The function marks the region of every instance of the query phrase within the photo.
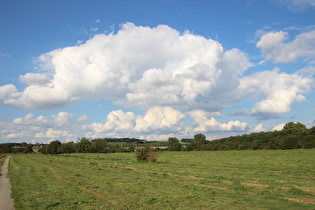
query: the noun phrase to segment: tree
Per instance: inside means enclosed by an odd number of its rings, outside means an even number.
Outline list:
[[[90,152],[97,153],[103,153],[105,152],[105,148],[107,144],[105,140],[99,139],[95,140],[92,140],[90,151]]]
[[[172,137],[168,139],[167,146],[169,151],[180,151],[181,149],[181,143],[180,145],[179,141],[176,137]]]
[[[79,139],[78,138],[77,147],[77,151],[81,153],[84,153],[84,159],[85,157],[85,153],[88,152],[91,142],[90,139],[87,138],[87,137],[83,137]]]
[[[12,148],[10,144],[3,144],[1,149],[0,152],[1,154],[1,152],[4,153],[11,153],[12,152]]]
[[[69,143],[64,143],[62,144],[60,149],[61,153],[69,154],[75,152],[74,143],[72,142],[67,142]]]
[[[206,138],[205,135],[201,134],[196,134],[194,137],[194,141],[193,141],[196,145],[196,150],[201,150],[201,149],[206,142]]]
[[[61,146],[61,142],[57,140],[51,142],[50,143],[47,148],[47,154],[51,154],[53,155],[60,154],[61,152],[60,150]]]
[[[303,124],[299,122],[295,123],[294,122],[290,122],[286,124],[285,124],[282,130],[298,129],[306,129],[306,126]]]
[[[29,145],[25,145],[27,146],[25,147],[23,152],[26,154],[27,153],[33,153],[32,144],[27,144]]]

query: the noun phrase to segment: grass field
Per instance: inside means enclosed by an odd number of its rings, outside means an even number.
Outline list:
[[[37,154],[15,154],[11,156],[9,171],[12,186],[16,209],[315,209],[315,149],[305,150],[227,151],[221,151],[163,152],[159,154],[157,163],[147,162],[136,162],[135,153],[86,154],[85,158],[80,154],[63,155],[53,156]]]

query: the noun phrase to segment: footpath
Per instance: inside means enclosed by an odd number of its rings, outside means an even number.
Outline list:
[[[8,164],[10,159],[10,155],[4,162],[1,168],[0,183],[0,210],[14,210],[14,203],[12,198],[11,197],[11,187],[10,180],[7,176],[8,170]]]

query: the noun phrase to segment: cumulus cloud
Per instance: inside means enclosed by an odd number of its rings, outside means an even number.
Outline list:
[[[265,71],[253,74],[249,76],[242,78],[241,83],[241,88],[244,92],[244,95],[252,95],[249,97],[266,98],[266,99],[256,102],[251,110],[251,114],[259,116],[259,115],[274,114],[284,113],[290,111],[291,105],[295,102],[302,102],[307,99],[301,94],[309,92],[312,87],[313,83],[313,79],[311,78],[304,77],[298,74],[294,74],[280,73],[278,68],[272,71]]]
[[[69,96],[68,91],[60,87],[50,86],[43,86],[31,85],[26,88],[23,92],[18,92],[11,94],[9,98],[5,99],[5,104],[12,105],[20,108],[31,109],[52,109],[64,106],[74,102],[79,98]]]
[[[107,132],[108,130],[121,131],[127,131],[133,129],[134,125],[135,116],[134,113],[130,112],[128,112],[124,113],[123,111],[119,110],[115,111],[113,111],[108,114],[107,117],[107,121],[104,125],[104,128]]]
[[[42,116],[42,115],[35,119],[33,119],[33,114],[27,114],[26,116],[19,118],[15,118],[13,121],[14,124],[25,125],[44,125],[48,123],[49,121],[47,117]]]
[[[24,75],[22,75],[19,77],[20,81],[21,81],[26,84],[31,85],[45,85],[49,83],[50,83],[50,79],[45,75],[44,74],[40,74],[36,73],[37,74],[32,73],[28,73]]]
[[[41,142],[45,143],[51,140],[71,141],[75,141],[78,136],[84,136],[82,129],[82,124],[76,122],[79,121],[74,121],[71,113],[64,112],[60,112],[55,115],[45,116],[41,115],[35,118],[33,114],[28,114],[22,117],[13,119],[12,122],[0,122],[0,125],[2,129],[0,133],[0,139],[5,139],[9,138],[14,140],[18,142],[28,141],[37,142]]]
[[[72,124],[72,115],[71,113],[63,112],[59,112],[58,114],[53,116],[54,120],[54,124],[58,126],[59,127],[63,127],[68,126]]]
[[[159,131],[161,132],[166,131],[168,132],[176,130],[180,122],[184,119],[185,115],[178,111],[170,107],[154,107],[149,109],[148,109],[146,113],[143,117],[137,117],[136,122],[135,131],[140,132],[145,132]]]
[[[185,115],[178,111],[170,107],[155,107],[148,109],[144,115],[136,115],[132,112],[124,112],[120,110],[110,112],[107,116],[105,123],[94,123],[84,126],[85,130],[89,131],[89,135],[94,137],[103,135],[105,133],[115,134],[117,135],[122,134],[127,135],[127,134],[131,135],[137,133],[145,133],[162,134],[166,132],[172,132],[178,130],[179,126]]]
[[[254,115],[280,113],[288,112],[292,103],[305,101],[305,95],[310,89],[311,79],[301,73],[292,75],[273,71],[266,71],[244,76],[245,71],[253,65],[246,54],[238,49],[224,50],[220,42],[187,32],[181,33],[171,27],[164,25],[153,27],[136,26],[131,23],[125,23],[117,33],[99,34],[80,45],[54,50],[38,57],[37,66],[41,73],[29,73],[20,76],[19,80],[28,86],[20,93],[14,85],[0,86],[0,98],[4,100],[5,104],[27,109],[53,109],[63,107],[82,99],[105,99],[110,100],[119,105],[139,108],[148,110],[146,120],[126,113],[112,113],[106,125],[95,124],[93,129],[119,131],[132,126],[137,131],[149,132],[153,128],[161,129],[158,125],[149,122],[151,108],[158,113],[168,112],[168,108],[161,110],[155,107],[174,107],[174,109],[180,109],[184,111],[199,110],[218,113],[235,102],[251,99],[259,100],[250,112]],[[257,44],[267,59],[277,62],[289,62],[301,57],[308,59],[314,59],[314,41],[315,31],[300,34],[292,42],[284,43],[288,38],[288,33],[281,31],[264,34]],[[181,114],[175,115],[176,119],[181,119]],[[165,125],[165,130],[173,127]],[[124,122],[121,128],[118,122]]]
[[[201,110],[195,110],[188,113],[194,120],[196,124],[196,125],[194,129],[195,132],[200,132],[219,131],[243,131],[247,129],[249,125],[245,122],[235,121],[223,122],[225,123],[219,122],[213,117],[208,118],[211,114]]]
[[[286,43],[285,41],[288,40],[288,32],[282,31],[274,32],[270,32],[262,36],[258,42],[257,42],[256,46],[262,50],[262,52],[266,59],[272,60],[276,63],[282,63],[293,62],[300,58],[304,58],[309,60],[314,61],[315,57],[315,30],[310,31],[302,33],[296,36],[294,40]]]
[[[12,84],[7,84],[9,85],[0,86],[0,99],[4,99],[8,96],[11,95],[17,91],[16,87]]]
[[[251,128],[251,132],[259,132],[266,131],[266,129],[263,124],[259,123],[261,124],[256,125],[252,130]]]
[[[52,51],[42,55],[38,59],[38,65],[43,74],[35,74],[29,73],[20,77],[21,81],[29,85],[23,91],[11,96],[5,100],[6,104],[29,109],[51,109],[65,106],[80,99],[89,98],[95,99],[104,98],[113,100],[117,103],[136,107],[171,106],[194,108],[197,106],[218,111],[230,102],[228,95],[238,87],[238,77],[251,65],[246,54],[236,49],[225,51],[219,42],[186,32],[182,34],[166,25],[160,25],[154,28],[138,26],[126,22],[116,34],[99,34],[79,46],[68,47]],[[222,93],[222,97],[218,96],[218,92]]]

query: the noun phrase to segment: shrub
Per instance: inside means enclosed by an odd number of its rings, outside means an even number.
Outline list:
[[[140,148],[136,150],[136,157],[138,161],[147,161],[145,162],[150,161],[155,162],[157,161],[156,154],[150,147],[143,147],[145,148]]]

